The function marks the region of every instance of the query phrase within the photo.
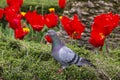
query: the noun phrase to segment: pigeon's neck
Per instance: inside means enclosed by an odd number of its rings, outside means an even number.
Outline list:
[[[53,51],[54,50],[58,50],[65,45],[59,38],[58,36],[54,36],[52,46]]]

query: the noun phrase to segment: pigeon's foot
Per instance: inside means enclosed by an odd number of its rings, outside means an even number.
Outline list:
[[[61,67],[58,71],[59,75],[60,74],[64,71],[63,70]]]

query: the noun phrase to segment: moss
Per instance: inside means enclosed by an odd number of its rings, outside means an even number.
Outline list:
[[[111,50],[109,54],[95,54],[83,48],[78,47],[75,45],[66,45],[69,47],[79,55],[83,57],[85,57],[89,59],[96,65],[97,69],[92,68],[87,66],[81,67],[80,68],[74,65],[72,65],[66,68],[63,73],[59,74],[58,73],[58,69],[60,68],[60,64],[59,64],[52,58],[51,53],[51,45],[42,44],[33,42],[30,42],[17,40],[10,38],[3,37],[1,38],[0,39],[0,78],[4,78],[6,80],[32,80],[30,79],[37,80],[77,80],[110,80],[108,79],[115,80],[119,80],[120,76],[119,77],[120,71],[120,66],[119,58],[120,52],[118,49],[114,50]]]

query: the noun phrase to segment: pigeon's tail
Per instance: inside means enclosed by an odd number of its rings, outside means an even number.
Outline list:
[[[92,64],[90,60],[83,58],[82,58],[78,64],[78,66],[88,65],[93,67],[95,68],[97,67],[93,64]]]

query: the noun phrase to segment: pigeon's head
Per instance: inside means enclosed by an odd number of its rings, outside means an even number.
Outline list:
[[[48,36],[52,37],[57,36],[56,32],[53,30],[49,30],[47,33]]]
[[[52,40],[55,39],[53,38],[57,36],[56,32],[54,30],[50,30],[46,33],[45,38],[48,42],[52,43]]]

